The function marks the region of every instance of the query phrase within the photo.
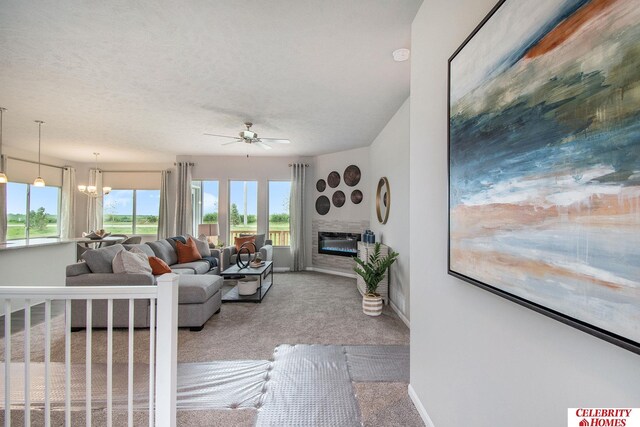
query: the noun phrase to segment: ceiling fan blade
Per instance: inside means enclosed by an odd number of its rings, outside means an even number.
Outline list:
[[[273,148],[265,144],[261,141],[260,140],[256,140],[255,143],[256,144],[262,148],[266,150],[269,150]]]
[[[262,138],[261,136],[261,140],[268,141],[266,142],[274,143],[289,144],[291,141],[287,139],[271,138]]]
[[[242,141],[241,139],[237,139],[237,140],[221,144],[222,146],[234,144]]]
[[[210,136],[226,138],[232,138],[236,139],[239,137],[235,136],[230,136],[215,134],[205,133],[202,135]]]

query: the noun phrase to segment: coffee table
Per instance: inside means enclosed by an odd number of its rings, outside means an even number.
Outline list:
[[[259,286],[256,292],[251,295],[239,295],[238,286],[235,286],[222,297],[222,302],[248,302],[261,303],[263,299],[273,284],[273,261],[265,261],[265,265],[257,268],[248,267],[244,268],[240,268],[236,265],[231,266],[219,274],[224,278],[236,278],[239,276],[258,276]]]

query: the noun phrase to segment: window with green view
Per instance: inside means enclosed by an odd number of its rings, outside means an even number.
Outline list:
[[[103,228],[107,231],[114,234],[130,234],[153,235],[157,233],[159,208],[160,190],[112,190],[109,194],[104,196],[103,203]]]
[[[207,224],[218,223],[219,181],[194,180],[192,183],[192,195],[193,217],[194,234],[196,236],[198,224]]]
[[[59,223],[60,195],[60,188],[52,186],[38,187],[22,183],[8,182],[7,187],[7,240],[30,238],[47,237],[58,237],[60,233]]]
[[[257,213],[258,185],[257,181],[229,181],[229,223],[231,232],[229,243],[233,244],[234,238],[242,234],[255,234],[257,231],[257,224],[258,218]]]
[[[268,222],[269,237],[273,242],[273,246],[290,246],[290,240],[289,204],[290,197],[291,181],[269,181],[269,195],[268,199],[269,203],[269,224]]]

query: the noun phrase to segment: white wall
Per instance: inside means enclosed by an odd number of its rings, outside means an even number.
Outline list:
[[[371,201],[370,208],[370,227],[376,234],[376,239],[387,245],[400,254],[398,260],[390,269],[390,300],[406,318],[410,319],[409,306],[410,291],[409,274],[410,237],[409,216],[410,195],[409,174],[409,133],[410,101],[407,99],[370,146],[370,160],[371,176],[369,188],[367,194]],[[379,179],[384,176],[388,178],[391,191],[391,208],[388,221],[384,225],[379,223],[375,209],[375,196]]]
[[[310,158],[292,157],[250,157],[216,156],[178,156],[177,161],[189,161],[195,163],[192,172],[192,180],[219,180],[219,224],[220,238],[229,244],[227,237],[229,215],[228,210],[229,206],[228,181],[233,180],[253,180],[258,181],[258,233],[266,233],[268,222],[268,180],[290,180],[291,176],[290,163],[299,162],[311,164],[306,173],[308,177],[313,177],[313,166]],[[279,268],[287,268],[290,264],[290,247],[274,247],[274,267]],[[307,183],[307,194],[311,194],[312,183],[310,178]],[[311,234],[310,222],[308,220],[307,241],[310,242]]]
[[[567,407],[637,407],[640,400],[640,356],[596,338],[447,275],[447,59],[494,5],[495,0],[467,0],[447,1],[425,0],[412,25],[411,138],[410,176],[412,192],[410,214],[411,248],[423,248],[411,252],[411,387],[437,427],[476,426],[566,426]]]

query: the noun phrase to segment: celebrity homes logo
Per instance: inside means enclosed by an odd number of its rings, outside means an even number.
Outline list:
[[[640,408],[568,408],[568,427],[640,427]]]

